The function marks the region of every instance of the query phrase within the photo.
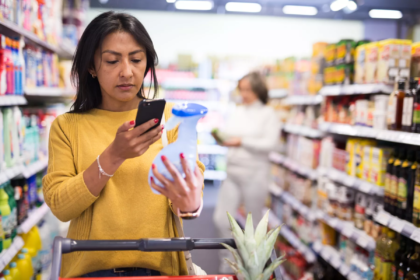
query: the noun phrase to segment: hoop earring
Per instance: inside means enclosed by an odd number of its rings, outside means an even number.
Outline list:
[[[91,74],[93,79],[97,78],[96,77],[95,75]]]

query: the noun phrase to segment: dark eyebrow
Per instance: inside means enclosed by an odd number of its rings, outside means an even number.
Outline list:
[[[106,50],[101,53],[109,53],[120,56],[122,55],[121,53],[110,50]],[[144,50],[137,50],[129,53],[130,56],[140,52],[144,52]]]

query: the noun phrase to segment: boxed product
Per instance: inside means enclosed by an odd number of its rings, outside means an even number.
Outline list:
[[[357,142],[355,152],[355,161],[356,177],[360,178],[361,180],[363,177],[364,166],[363,168],[364,163],[364,147],[367,146],[374,146],[376,142],[373,140],[364,139]]]
[[[361,180],[362,179],[366,181],[369,181],[371,168],[372,166],[372,149],[374,149],[370,146],[364,146],[363,149],[363,158],[362,169],[363,167],[362,176]]]
[[[335,84],[336,80],[336,67],[334,66],[330,66],[332,67],[326,67],[324,70],[324,84],[327,85],[331,85]]]
[[[344,186],[340,186],[338,190],[338,197],[339,207],[338,216],[341,220],[348,221],[353,221],[355,193],[354,189],[351,189]]]
[[[361,84],[365,83],[365,79],[366,53],[366,45],[361,45],[356,48],[355,63],[355,77],[354,79],[356,84]]]
[[[355,162],[356,150],[356,145],[360,140],[356,138],[351,138],[347,140],[346,146],[346,150],[348,157],[347,156],[348,159],[346,165],[346,170],[347,174],[351,176],[356,177],[356,166]]]
[[[373,42],[365,45],[366,49],[366,53],[365,74],[365,82],[368,83],[375,83],[377,80],[378,59],[379,46],[377,42]]]
[[[336,45],[336,63],[337,65],[342,64],[346,64],[353,63],[354,61],[354,55],[356,44],[357,43],[353,40],[346,39],[339,41]]]
[[[411,77],[415,78],[419,78],[420,76],[420,42],[416,43],[415,42],[412,46],[412,51],[411,70]]]
[[[326,64],[327,66],[331,66],[335,65],[336,55],[336,45],[334,44],[328,44],[325,49],[325,56]]]
[[[354,80],[354,64],[342,64],[335,67],[335,84],[344,85],[346,85],[353,84]]]
[[[393,84],[396,80],[397,77],[402,78],[408,78],[411,60],[411,40],[404,40],[390,39],[378,42],[379,48],[379,58],[377,74],[377,81],[381,83]]]
[[[372,150],[371,162],[371,166],[369,180],[370,182],[379,186],[383,186],[385,185],[385,181],[387,162],[392,152],[392,148],[383,148],[373,147]]]

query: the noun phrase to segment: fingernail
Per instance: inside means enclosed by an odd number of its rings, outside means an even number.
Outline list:
[[[166,156],[162,155],[161,158],[162,161],[166,161],[167,160]]]
[[[154,122],[157,123],[160,121],[158,119],[154,119]]]
[[[180,157],[183,159],[185,159],[185,155],[182,153],[181,152]]]
[[[156,165],[154,164],[152,164],[152,169],[155,169],[156,167]]]
[[[154,182],[154,178],[152,177],[150,177],[151,182]]]
[[[161,127],[162,131],[164,129],[164,125],[162,125]]]
[[[135,123],[135,121],[133,119],[131,122],[130,120],[130,125],[134,125]]]

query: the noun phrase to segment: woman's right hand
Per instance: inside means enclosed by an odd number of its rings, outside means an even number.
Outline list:
[[[116,137],[110,146],[110,152],[113,156],[115,160],[119,161],[123,161],[130,158],[134,158],[143,155],[154,142],[158,141],[161,137],[163,129],[163,126],[159,126],[147,132],[145,132],[155,125],[160,120],[156,119],[153,119],[139,126],[134,128],[135,124],[134,120],[130,122],[125,122],[117,131]]]

